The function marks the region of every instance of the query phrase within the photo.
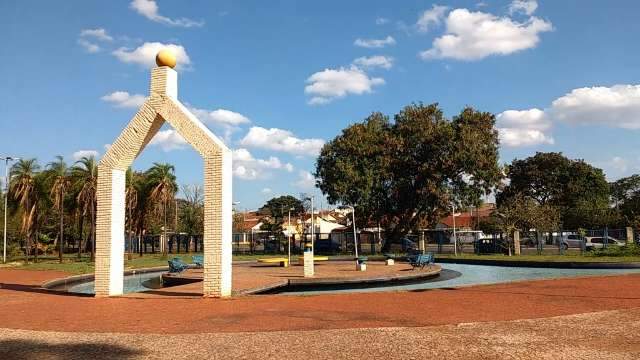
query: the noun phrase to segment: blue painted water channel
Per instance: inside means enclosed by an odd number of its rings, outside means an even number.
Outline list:
[[[401,285],[351,289],[306,289],[302,291],[285,291],[279,293],[290,295],[317,294],[328,293],[390,291],[432,289],[474,285],[503,283],[515,281],[586,276],[609,275],[635,273],[640,273],[640,269],[565,269],[543,268],[511,267],[455,264],[441,264],[443,273],[438,277],[424,282]],[[140,292],[161,287],[161,275],[163,271],[132,274],[124,277],[124,293]],[[94,290],[94,281],[84,282],[69,287],[68,291],[77,293],[92,294]]]
[[[320,294],[330,292],[334,293],[355,292],[398,291],[445,288],[474,285],[503,283],[515,281],[560,278],[586,276],[611,275],[619,274],[640,273],[640,269],[567,269],[545,268],[511,267],[479,265],[451,264],[441,264],[442,270],[440,277],[422,282],[402,285],[352,289],[311,290],[282,292],[280,294],[298,295]]]

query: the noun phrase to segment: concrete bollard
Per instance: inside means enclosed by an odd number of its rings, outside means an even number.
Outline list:
[[[311,244],[307,244],[305,245],[304,258],[304,277],[313,277],[314,275],[314,254],[312,250]]]

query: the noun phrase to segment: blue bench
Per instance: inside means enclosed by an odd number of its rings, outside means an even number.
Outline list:
[[[430,267],[434,262],[434,258],[433,253],[429,252],[425,254],[420,254],[416,255],[408,256],[408,260],[411,266],[415,269],[419,267],[422,269],[426,266]]]
[[[182,272],[187,269],[189,265],[185,263],[179,258],[175,258],[171,260],[168,260],[169,268],[169,272],[172,273],[178,273]]]
[[[202,268],[204,264],[204,262],[203,255],[196,255],[192,256],[192,263],[198,268]]]

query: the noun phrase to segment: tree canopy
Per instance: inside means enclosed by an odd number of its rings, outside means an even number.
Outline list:
[[[272,217],[275,219],[282,219],[288,215],[291,208],[291,215],[297,215],[303,213],[304,209],[303,202],[295,197],[290,195],[282,195],[284,196],[275,197],[267,201],[259,210],[260,214],[263,215]]]
[[[410,231],[420,226],[433,225],[443,213],[450,211],[452,202],[461,207],[479,203],[481,195],[489,192],[502,179],[498,161],[498,136],[494,127],[495,117],[490,113],[477,111],[469,107],[464,109],[450,120],[445,118],[438,104],[412,104],[402,109],[391,123],[388,117],[380,113],[373,113],[362,122],[350,126],[323,147],[316,165],[317,184],[332,204],[355,205],[361,225],[373,221],[379,222],[386,232],[388,240],[385,247],[405,236]]]
[[[510,183],[497,194],[498,207],[520,195],[532,199],[542,206],[556,207],[560,213],[561,221],[565,227],[571,228],[584,226],[594,222],[600,216],[602,211],[607,211],[609,202],[609,186],[601,169],[596,168],[582,160],[575,160],[569,159],[560,153],[551,152],[545,153],[539,151],[535,155],[521,160],[515,159],[505,170]]]
[[[609,184],[610,188],[611,201],[613,208],[619,211],[620,216],[628,223],[640,224],[640,175],[635,174],[630,176],[619,179]]]

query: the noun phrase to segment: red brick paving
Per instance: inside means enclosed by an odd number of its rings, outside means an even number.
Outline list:
[[[640,307],[640,275],[609,276],[523,282],[452,289],[405,292],[360,293],[307,296],[268,295],[218,299],[173,297],[139,298],[135,297],[99,298],[51,294],[37,288],[45,280],[61,277],[61,273],[2,269],[0,273],[0,326],[6,328],[58,331],[156,333],[189,333],[328,329],[399,326],[426,326],[472,322],[539,318],[597,311]]]

